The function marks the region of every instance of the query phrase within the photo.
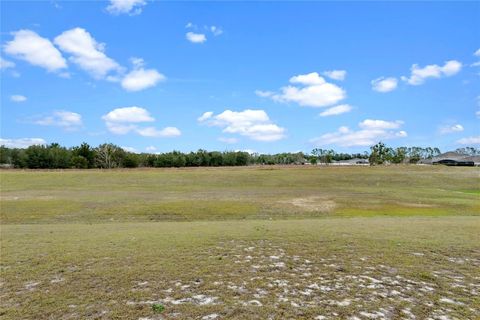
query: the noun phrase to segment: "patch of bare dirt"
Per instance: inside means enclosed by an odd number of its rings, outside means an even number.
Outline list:
[[[335,201],[321,197],[317,196],[313,196],[309,197],[297,198],[283,201],[280,202],[289,204],[307,211],[314,212],[330,212],[334,210],[336,206]]]

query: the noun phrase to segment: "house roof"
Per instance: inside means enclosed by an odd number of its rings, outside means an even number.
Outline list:
[[[473,161],[475,163],[480,163],[480,156],[468,156],[462,159],[465,161]]]

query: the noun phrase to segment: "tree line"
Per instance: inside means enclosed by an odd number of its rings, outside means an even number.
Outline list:
[[[41,169],[58,169],[77,168],[81,169],[98,168],[172,167],[207,167],[230,166],[263,165],[271,165],[280,164],[285,165],[310,163],[315,164],[321,163],[328,164],[335,161],[355,159],[368,159],[370,164],[401,163],[416,163],[422,159],[432,158],[440,154],[439,148],[402,147],[393,149],[380,142],[370,148],[370,153],[338,153],[333,150],[315,148],[309,155],[301,152],[293,153],[262,154],[239,151],[207,151],[201,149],[195,152],[185,153],[175,151],[157,154],[147,153],[135,153],[129,152],[116,145],[108,143],[93,147],[86,143],[70,148],[63,147],[57,143],[46,145],[33,145],[25,149],[0,147],[0,164],[18,168]],[[463,154],[476,155],[480,154],[480,150],[473,148],[456,149]]]

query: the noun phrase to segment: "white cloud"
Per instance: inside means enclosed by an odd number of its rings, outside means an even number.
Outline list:
[[[108,12],[115,15],[124,14],[136,15],[141,13],[142,11],[142,7],[146,5],[146,1],[144,0],[110,0],[110,4],[106,8]]]
[[[118,108],[111,111],[102,117],[102,119],[108,122],[117,123],[134,123],[147,122],[151,122],[155,121],[155,120],[146,109],[135,106],[130,107]]]
[[[46,143],[45,139],[39,138],[30,138],[10,139],[4,139],[0,138],[0,145],[3,146],[10,148],[19,148],[23,149],[33,145],[45,145]]]
[[[329,108],[319,114],[322,117],[337,115],[349,112],[352,110],[352,106],[351,106],[347,104],[344,104]]]
[[[257,96],[265,98],[273,96],[275,93],[271,91],[265,91],[259,90],[255,90],[255,93]]]
[[[395,135],[397,137],[407,137],[408,135],[406,131],[401,130],[401,131],[396,132]]]
[[[212,117],[213,116],[213,112],[207,112],[203,113],[198,119],[197,117],[197,121],[202,122]]]
[[[15,67],[15,63],[5,59],[2,57],[0,57],[0,69],[2,70],[10,68],[14,68]]]
[[[167,127],[160,130],[159,130],[154,127],[145,127],[147,128],[142,128],[136,129],[136,132],[140,135],[146,137],[177,137],[181,135],[181,131],[178,128],[174,127]]]
[[[120,71],[121,67],[117,62],[105,55],[105,45],[96,41],[84,28],[75,28],[65,31],[54,39],[54,43],[63,51],[72,55],[69,60],[73,62],[97,79],[105,78],[107,74],[113,71]]]
[[[222,28],[215,26],[211,25],[213,26],[209,26],[211,27],[209,28],[211,32],[212,32],[214,36],[218,36],[222,34],[223,32]]]
[[[404,122],[399,120],[393,121],[375,120],[369,119],[367,119],[359,123],[359,127],[363,129],[397,129],[402,126]]]
[[[453,60],[444,62],[446,63],[442,66],[436,65],[428,65],[422,68],[416,64],[412,65],[411,69],[411,73],[410,77],[402,77],[402,80],[406,81],[409,85],[420,85],[424,83],[428,78],[438,78],[451,76],[457,74],[462,69],[462,65],[459,61]]]
[[[120,147],[125,151],[127,152],[134,153],[138,153],[138,150],[132,147],[124,146]]]
[[[458,124],[453,124],[455,125],[448,125],[440,127],[439,132],[442,134],[447,134],[451,133],[460,132],[464,131],[464,127],[462,125]]]
[[[130,91],[138,91],[146,89],[154,86],[158,83],[167,80],[165,76],[154,69],[144,69],[143,66],[144,64],[143,59],[135,58],[131,58],[132,62],[134,66],[134,70],[128,73],[121,81],[121,85],[125,90]]]
[[[295,102],[302,106],[319,107],[323,107],[335,104],[342,100],[346,97],[345,91],[336,85],[328,83],[324,83],[324,84],[308,86],[303,88],[288,86],[283,88],[281,93],[273,96],[274,100],[281,102]]]
[[[11,101],[19,103],[20,102],[25,102],[27,99],[28,98],[22,95],[12,95],[10,98]]]
[[[402,130],[398,131],[391,130],[393,129],[397,129],[404,123],[401,121],[389,121],[367,119],[359,123],[360,130],[352,130],[345,126],[340,127],[336,132],[323,134],[322,136],[310,140],[311,143],[318,146],[335,145],[343,147],[363,146],[371,146],[381,140],[406,137],[408,133]]]
[[[219,136],[218,141],[229,144],[234,144],[238,142],[239,140],[239,139],[231,137],[220,137]]]
[[[4,46],[4,51],[8,54],[25,61],[29,62],[30,64],[44,68],[51,72],[52,72],[67,68],[66,60],[62,57],[61,53],[54,47],[50,40],[42,37],[33,31],[29,30],[21,30],[11,33],[14,35],[14,39],[8,42]]]
[[[308,86],[313,85],[320,85],[325,83],[325,80],[316,72],[312,72],[312,73],[301,75],[294,76],[289,79],[290,83],[306,85]]]
[[[296,84],[301,86],[286,86],[282,88],[279,93],[271,93],[267,91],[256,90],[257,95],[270,98],[278,102],[294,102],[302,106],[317,107],[326,107],[337,103],[346,98],[346,94],[344,90],[338,86],[334,84],[326,82],[317,72],[295,76],[290,78],[290,83]]]
[[[475,145],[480,144],[480,136],[470,136],[472,137],[467,137],[457,140],[456,143],[464,145]]]
[[[117,108],[102,116],[102,118],[105,122],[107,129],[112,133],[122,135],[133,132],[145,137],[175,137],[181,135],[180,130],[174,127],[169,127],[159,130],[152,126],[146,127],[139,127],[138,123],[153,122],[155,120],[146,109],[139,107],[133,106],[131,107]]]
[[[205,34],[191,32],[187,32],[186,35],[186,39],[191,42],[194,43],[204,43],[207,39],[205,35]]]
[[[480,61],[478,61],[473,63],[469,66],[473,67],[477,67],[480,66]],[[478,49],[474,54],[474,56],[479,57],[480,57],[480,49]]]
[[[272,122],[264,110],[252,110],[249,109],[237,112],[235,111],[227,110],[217,115],[213,116],[213,112],[209,117],[199,117],[199,123],[206,123],[207,125],[221,127],[224,133],[239,134],[247,137],[253,140],[260,141],[276,141],[285,138],[285,129],[273,123]]]
[[[145,150],[148,152],[153,152],[157,151],[157,148],[154,146],[147,146]]]
[[[327,71],[323,72],[324,75],[332,79],[342,81],[345,79],[347,72],[344,70],[330,70],[332,71]]]
[[[51,115],[46,116],[34,121],[35,124],[47,126],[56,126],[61,127],[67,130],[74,130],[79,128],[82,124],[82,118],[80,114],[73,112],[62,110],[58,111],[54,111]]]
[[[380,92],[387,92],[392,91],[396,89],[398,84],[398,80],[397,79],[393,77],[389,77],[385,78],[386,77],[381,77],[371,81],[373,91],[374,90]]]
[[[199,43],[206,41],[206,35],[202,33],[198,33],[188,32],[186,36],[189,41],[196,43],[201,42]],[[208,25],[204,25],[203,29],[204,31],[212,33],[215,37],[219,36],[224,33],[222,27],[213,25],[209,26]],[[186,29],[191,29],[194,31],[198,32],[200,29],[197,25],[192,23],[193,22],[188,22],[185,26]],[[189,33],[191,34],[190,37],[195,38],[195,37],[198,38],[193,40],[189,38]],[[196,40],[198,41],[193,41]]]

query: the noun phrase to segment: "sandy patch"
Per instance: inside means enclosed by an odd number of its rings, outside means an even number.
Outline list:
[[[330,212],[334,210],[337,204],[332,200],[331,200],[316,196],[310,196],[312,197],[296,198],[290,200],[282,201],[282,203],[286,203],[302,209],[307,211],[316,212]]]

